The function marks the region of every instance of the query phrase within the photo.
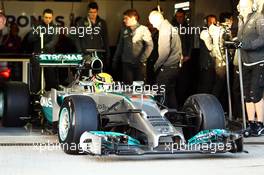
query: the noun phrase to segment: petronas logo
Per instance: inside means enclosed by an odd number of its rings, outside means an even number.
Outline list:
[[[81,54],[41,54],[40,56],[39,54],[39,59],[40,63],[72,63],[79,62],[83,60],[83,58]]]

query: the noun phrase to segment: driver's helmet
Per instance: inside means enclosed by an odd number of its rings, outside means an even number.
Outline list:
[[[96,74],[92,79],[93,83],[94,81],[94,86],[95,92],[102,92],[111,91],[113,83],[114,83],[112,76],[106,73],[98,73],[100,74]]]

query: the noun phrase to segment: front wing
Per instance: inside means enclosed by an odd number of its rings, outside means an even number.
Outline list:
[[[213,154],[218,153],[224,153],[228,152],[235,153],[243,151],[243,138],[241,135],[224,130],[207,130],[199,133],[192,138],[186,143],[183,143],[179,140],[173,143],[164,143],[155,148],[152,148],[147,145],[143,145],[137,140],[127,135],[119,133],[114,132],[94,131],[87,132],[83,133],[80,139],[80,146],[83,152],[93,155],[107,155],[111,154],[120,155],[136,155],[159,154],[172,154],[205,153]]]

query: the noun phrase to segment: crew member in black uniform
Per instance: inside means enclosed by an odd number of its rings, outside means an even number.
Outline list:
[[[32,45],[34,53],[38,54],[42,52],[42,53],[46,53],[51,54],[55,52],[55,46],[58,40],[58,35],[56,35],[55,30],[52,30],[56,27],[53,21],[53,11],[50,9],[45,9],[43,12],[43,18],[41,22],[36,26],[35,25],[33,29],[30,33],[28,37],[28,43]],[[31,91],[35,93],[39,92],[40,88],[40,68],[38,63],[34,57],[31,61],[30,85]],[[45,90],[48,91],[52,88],[58,89],[59,82],[58,77],[58,72],[57,68],[49,67],[48,67],[44,69],[45,83]],[[44,40],[43,43],[43,50],[41,50],[41,38],[40,36],[42,32]]]
[[[108,39],[108,32],[106,22],[100,16],[99,18],[98,12],[99,8],[97,3],[96,2],[92,2],[88,4],[87,12],[87,16],[83,18],[82,18],[76,23],[77,28],[84,28],[84,31],[88,31],[89,32],[79,33],[75,38],[75,44],[78,52],[81,53],[87,53],[86,49],[96,49],[105,50],[105,52],[103,53],[98,53],[99,58],[103,61],[104,65],[104,66],[108,71],[110,54]]]
[[[176,84],[176,80],[179,74],[180,66],[180,60],[183,58],[182,53],[182,49],[180,37],[176,29],[170,24],[168,20],[165,19],[160,11],[152,11],[149,16],[149,20],[152,25],[159,31],[158,44],[158,54],[159,56],[154,66],[154,70],[155,70],[157,75],[156,79],[156,83],[160,86],[165,84],[165,105],[171,108],[177,109],[178,105],[177,103],[177,99],[175,91]]]

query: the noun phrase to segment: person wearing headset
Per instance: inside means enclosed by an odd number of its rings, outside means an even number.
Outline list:
[[[244,132],[244,136],[259,136],[264,134],[264,128],[263,124],[264,116],[264,101],[263,97],[264,87],[264,30],[264,15],[263,10],[258,11],[257,1],[253,0],[240,0],[238,7],[239,14],[238,39],[236,43],[237,48],[240,48],[241,52],[241,57],[243,65],[243,79],[245,95],[246,107],[247,114],[248,118],[248,126]]]

